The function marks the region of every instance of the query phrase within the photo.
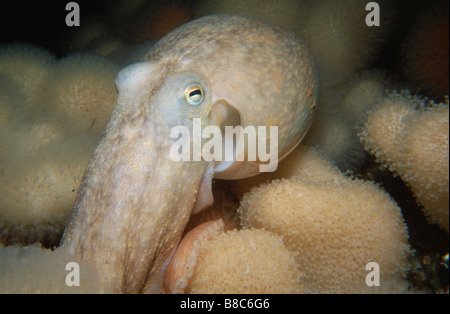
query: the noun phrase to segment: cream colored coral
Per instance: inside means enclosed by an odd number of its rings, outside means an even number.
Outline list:
[[[314,123],[305,138],[304,145],[316,145],[317,149],[329,160],[338,166],[342,170],[353,170],[355,166],[359,166],[364,160],[365,155],[362,149],[358,150],[359,142],[354,128],[345,117],[345,112],[338,112],[338,110],[329,111],[323,110],[318,112]]]
[[[42,111],[38,104],[30,100],[32,96],[40,91],[40,86],[45,80],[51,70],[51,66],[54,61],[54,57],[51,53],[44,49],[30,44],[10,44],[1,46],[0,47],[0,123],[1,121],[2,111],[5,111],[5,107],[9,106],[10,112],[9,120],[21,121],[36,121],[39,117]]]
[[[399,146],[399,133],[406,128],[406,123],[415,113],[416,108],[421,106],[422,102],[420,98],[416,97],[412,97],[408,94],[400,94],[395,92],[379,101],[382,105],[377,106],[377,108],[368,113],[366,119],[367,121],[364,125],[360,137],[364,144],[366,150],[370,150],[377,158],[378,162],[386,163],[388,157],[397,153]]]
[[[264,230],[248,229],[249,230],[231,231],[217,235],[203,245],[200,250],[194,275],[189,282],[186,293],[296,293],[304,291],[301,284],[301,276],[297,269],[293,253],[288,251],[279,237]]]
[[[57,244],[62,232],[66,226],[71,213],[77,190],[85,167],[97,142],[88,136],[79,136],[72,138],[63,138],[28,150],[24,147],[15,155],[11,152],[9,157],[5,159],[5,166],[0,177],[0,242],[7,243],[23,243],[28,244],[37,241],[49,241],[53,244]],[[30,141],[25,135],[22,139],[16,137],[18,143]],[[15,163],[11,158],[15,156]],[[17,144],[15,148],[21,148]]]
[[[355,125],[366,113],[369,110],[374,106],[379,99],[385,96],[385,91],[393,85],[386,73],[380,70],[372,70],[370,71],[366,71],[358,75],[351,81],[349,90],[346,94],[341,105],[342,111],[348,115],[347,121],[353,121]]]
[[[285,178],[286,179],[296,176],[301,177],[313,177],[318,179],[331,180],[342,180],[343,178],[341,173],[336,167],[326,160],[324,158],[316,149],[306,145],[301,144],[283,160],[279,164],[277,170],[274,172],[262,173],[256,176],[240,180],[229,182],[232,186],[232,191],[240,198],[254,187],[272,181],[272,180]]]
[[[47,249],[42,249],[39,245],[35,245],[28,247],[23,247],[13,246],[5,247],[0,244],[0,294],[31,294],[42,294],[65,293],[69,294],[86,293],[97,293],[108,292],[107,287],[101,287],[98,281],[98,276],[94,267],[84,262],[77,261],[62,249],[57,249],[54,251]],[[66,265],[71,262],[76,262],[79,266],[80,286],[70,286],[66,285],[66,277],[73,269],[66,270]]]
[[[365,18],[368,13],[365,9],[368,2],[364,0],[309,0],[301,2],[303,8],[299,12],[296,31],[308,44],[318,63],[325,88],[349,79],[351,74],[364,69],[373,61],[379,48],[390,32],[392,22],[390,18],[394,8],[388,1],[376,1],[382,9],[381,20],[382,27],[370,27],[365,24]]]
[[[389,167],[390,170],[396,173],[410,186],[418,201],[424,206],[425,210],[431,221],[438,223],[444,230],[449,231],[449,116],[448,99],[446,104],[430,104],[426,105],[426,101],[405,92],[400,94],[394,93],[382,100],[377,108],[368,114],[367,121],[361,135],[361,139],[365,144],[366,149],[377,156],[377,161]]]
[[[302,281],[310,293],[322,293],[377,292],[364,284],[367,273],[365,266],[371,261],[379,264],[384,280],[392,279],[404,287],[402,278],[408,266],[407,259],[408,253],[407,230],[399,209],[393,200],[377,186],[371,183],[347,179],[340,182],[294,178],[287,180],[276,180],[258,187],[245,195],[238,210],[244,227],[262,228],[280,235],[288,248],[298,253],[296,260],[302,272],[305,276]]]
[[[40,92],[35,94],[33,101],[40,104],[44,104],[49,108],[48,113],[53,121],[63,121],[67,133],[76,132],[89,132],[94,134],[98,137],[102,134],[105,128],[116,99],[116,91],[114,81],[116,75],[119,68],[116,64],[103,57],[92,54],[71,54],[55,63],[50,74],[46,80],[40,87]],[[71,121],[69,124],[65,121]]]
[[[15,82],[20,85],[20,90],[28,96],[35,92],[37,87],[49,72],[49,65],[53,62],[54,57],[51,53],[44,49],[30,44],[9,44],[0,47],[0,73],[7,75]]]
[[[84,54],[71,55],[59,61],[53,61],[51,55],[44,50],[31,46],[13,45],[0,48],[0,212],[0,241],[6,244],[17,243],[28,244],[37,241],[45,241],[56,245],[67,223],[84,169],[105,127],[116,98],[114,79],[117,68],[115,64],[102,57]]]
[[[107,37],[111,35],[110,29],[107,24],[100,22],[96,20],[90,20],[92,21],[87,21],[77,28],[76,33],[75,31],[70,39],[70,45],[71,51],[81,52],[82,51],[86,51],[91,44],[97,40],[101,38]]]
[[[26,96],[23,92],[19,91],[20,87],[18,83],[13,81],[9,76],[2,73],[0,73],[0,136],[9,130],[11,125],[11,122],[16,119],[20,116],[20,112],[24,110],[23,105],[27,103]],[[17,91],[12,93],[11,91]],[[1,145],[0,148],[1,151]]]
[[[361,123],[361,119],[370,108],[372,108],[378,99],[384,96],[385,91],[389,85],[389,80],[383,72],[378,70],[372,70],[363,73],[354,77],[345,87],[341,87],[338,93],[333,89],[323,90],[317,112],[316,118],[304,141],[305,145],[317,145],[317,149],[342,170],[354,170],[361,166],[364,162],[367,155],[364,150],[363,145],[359,142],[358,131]]]
[[[119,51],[123,49],[127,49],[129,47],[128,46],[125,42],[118,38],[108,37],[104,37],[93,40],[87,48],[87,50],[101,56],[108,57]]]

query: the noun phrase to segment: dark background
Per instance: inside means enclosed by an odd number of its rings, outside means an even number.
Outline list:
[[[59,0],[51,0],[37,1],[24,0],[15,2],[3,1],[0,7],[0,43],[10,42],[22,42],[33,43],[48,49],[59,54],[58,42],[64,40],[66,35],[68,36],[72,30],[65,25],[65,17],[70,12],[65,10],[65,5],[71,1]],[[80,7],[81,24],[85,18],[91,18],[101,13],[101,9],[102,1],[88,0],[76,0]]]
[[[9,42],[24,42],[33,43],[48,49],[58,55],[64,54],[64,50],[61,43],[66,41],[76,29],[76,27],[67,27],[65,23],[65,17],[69,12],[64,9],[66,5],[71,0],[18,0],[14,1],[2,1],[0,5],[0,44]],[[424,11],[426,7],[433,5],[438,0],[392,0],[395,4],[397,8],[397,18],[395,31],[392,35],[389,44],[395,45],[408,29],[411,23],[414,22],[418,14]],[[80,7],[81,24],[92,19],[104,17],[104,4],[112,0],[76,0]],[[175,0],[165,0],[161,1],[149,0],[154,3],[172,2]],[[185,3],[193,0],[184,1]]]

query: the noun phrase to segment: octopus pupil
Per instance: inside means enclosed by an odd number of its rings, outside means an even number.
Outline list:
[[[196,95],[201,95],[201,93],[202,95],[201,90],[197,89],[198,90],[195,90],[189,93],[189,97],[192,97]]]

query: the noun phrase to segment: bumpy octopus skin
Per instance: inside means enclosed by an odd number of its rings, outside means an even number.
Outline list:
[[[170,129],[176,126],[186,126],[192,134],[194,117],[201,119],[202,125],[278,126],[278,157],[283,158],[299,143],[310,126],[314,113],[319,90],[318,74],[313,58],[303,41],[294,34],[257,19],[233,15],[210,15],[183,25],[161,39],[148,53],[142,62],[130,66],[120,71],[116,79],[118,99],[105,132],[85,172],[75,204],[72,219],[63,237],[62,245],[76,258],[89,261],[95,265],[104,284],[117,293],[161,293],[164,271],[176,249],[189,216],[212,203],[211,182],[213,176],[230,179],[245,177],[257,174],[258,162],[235,162],[224,165],[213,161],[175,161],[170,158],[171,145],[178,139],[170,137]],[[193,86],[201,90],[201,102],[189,102],[185,91]]]

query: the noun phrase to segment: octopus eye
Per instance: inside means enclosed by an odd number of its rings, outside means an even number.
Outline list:
[[[189,104],[193,106],[197,106],[201,104],[202,103],[204,98],[203,91],[201,87],[197,85],[193,85],[195,86],[190,86],[186,88],[184,93],[185,95],[186,100]]]

